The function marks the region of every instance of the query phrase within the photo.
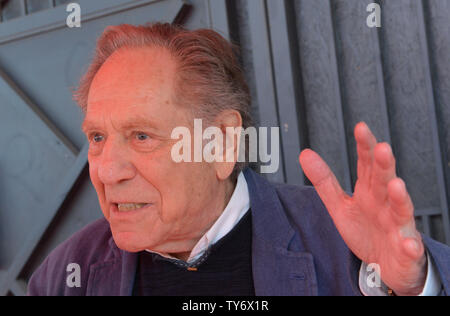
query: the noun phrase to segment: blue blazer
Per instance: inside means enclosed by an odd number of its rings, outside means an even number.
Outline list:
[[[358,283],[359,272],[361,261],[352,254],[340,236],[332,220],[316,192],[312,187],[270,183],[247,167],[244,173],[249,188],[252,217],[252,265],[255,291],[256,295],[361,295]],[[137,254],[121,250],[115,245],[108,223],[105,219],[100,219],[82,229],[56,248],[33,274],[29,282],[28,295],[131,295],[137,266]],[[443,287],[441,294],[446,295],[450,294],[450,248],[423,235],[425,245],[437,268]],[[69,263],[77,263],[80,268],[80,287],[69,287],[66,281],[72,270],[66,271]]]

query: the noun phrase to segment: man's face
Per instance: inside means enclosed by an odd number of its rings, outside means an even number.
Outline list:
[[[133,252],[148,249],[167,253],[187,251],[194,245],[182,241],[196,240],[204,233],[198,229],[204,227],[210,222],[215,209],[223,210],[223,205],[218,205],[219,185],[213,163],[175,163],[171,158],[171,147],[177,141],[170,138],[172,130],[178,126],[191,126],[193,121],[191,112],[173,103],[173,84],[176,71],[176,63],[166,50],[155,48],[121,49],[108,58],[96,75],[90,89],[86,117],[82,127],[89,139],[90,145],[88,156],[91,180],[97,192],[102,212],[110,224],[114,239],[119,248]]]

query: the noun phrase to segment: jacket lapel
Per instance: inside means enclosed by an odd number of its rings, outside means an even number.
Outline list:
[[[298,295],[317,295],[318,291],[316,275],[314,267],[313,257],[310,253],[297,251],[293,249],[302,249],[299,237],[289,223],[274,187],[266,180],[248,168],[244,172],[248,186],[250,197],[250,205],[252,212],[253,231],[252,236],[252,258],[255,295],[281,295],[285,296]]]
[[[109,244],[113,253],[112,259],[98,264],[92,265],[90,269],[89,277],[86,294],[89,296],[131,296],[133,291],[135,272],[136,274],[138,254],[124,251],[117,248],[112,237],[110,238]]]

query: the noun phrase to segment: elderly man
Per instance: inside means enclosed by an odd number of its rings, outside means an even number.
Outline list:
[[[189,31],[167,24],[156,24],[142,26],[121,25],[107,28],[98,41],[95,57],[77,92],[76,99],[85,112],[83,128],[89,142],[89,174],[97,193],[104,218],[89,225],[54,250],[33,275],[29,283],[29,295],[388,295],[445,295],[450,293],[450,248],[419,234],[415,226],[413,205],[403,182],[395,174],[395,161],[389,145],[378,142],[363,122],[355,127],[358,157],[358,179],[352,197],[344,193],[330,169],[316,153],[307,149],[300,154],[300,164],[315,188],[271,184],[242,163],[228,160],[207,162],[175,162],[170,153],[176,140],[171,137],[173,129],[184,126],[192,130],[194,119],[199,118],[224,132],[228,128],[251,126],[249,92],[230,44],[212,30]],[[78,266],[79,278],[77,282],[69,282],[67,266]],[[239,149],[235,141],[232,153],[237,158]]]

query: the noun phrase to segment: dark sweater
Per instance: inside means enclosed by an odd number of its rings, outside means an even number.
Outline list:
[[[193,263],[189,264],[172,259],[165,258],[157,254],[146,252],[140,252],[133,292],[134,296],[167,296],[171,295],[178,296],[254,296],[254,289],[252,271],[251,249],[252,245],[252,226],[251,211],[248,211],[235,227],[225,236],[207,250],[205,254]],[[192,271],[193,267],[197,271]]]

